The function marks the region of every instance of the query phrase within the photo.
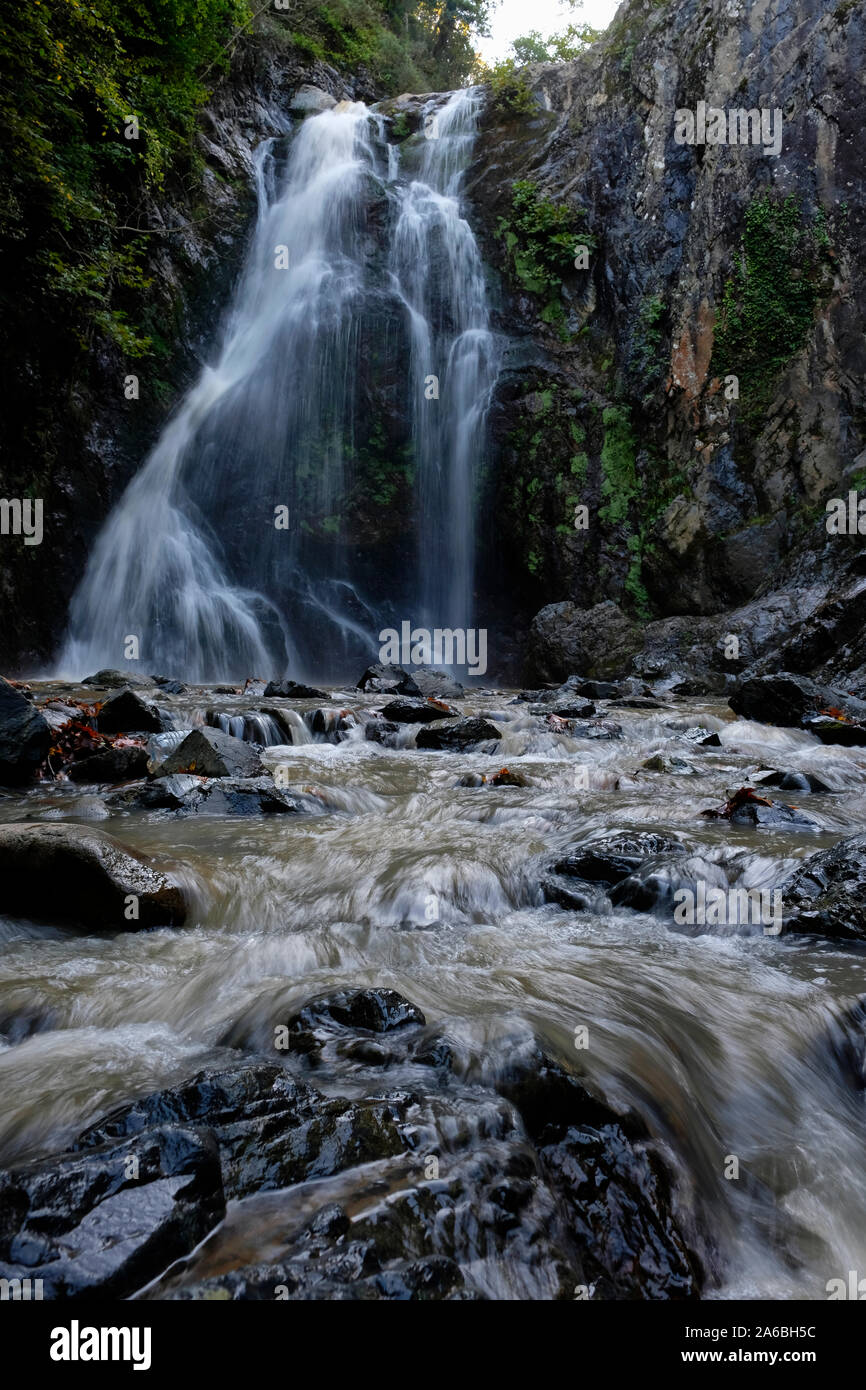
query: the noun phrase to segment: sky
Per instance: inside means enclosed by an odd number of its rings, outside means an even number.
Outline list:
[[[534,29],[546,37],[565,28],[569,22],[589,24],[601,30],[610,23],[621,0],[584,0],[582,6],[572,7],[560,0],[499,0],[492,12],[490,27],[493,35],[489,38],[477,40],[476,45],[485,61],[491,63],[510,56],[510,42]]]

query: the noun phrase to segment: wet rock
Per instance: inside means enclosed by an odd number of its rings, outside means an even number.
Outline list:
[[[116,794],[112,799],[112,806],[152,811],[169,810],[183,815],[198,814],[225,816],[253,816],[269,814],[321,814],[323,807],[319,799],[277,787],[267,774],[252,778],[224,777],[205,779],[192,775],[174,774]]]
[[[613,699],[620,695],[620,686],[610,682],[587,680],[577,684],[577,694],[593,699]]]
[[[815,736],[825,745],[837,745],[849,747],[866,745],[866,723],[856,723],[848,719],[836,717],[830,714],[819,714],[804,717],[802,727]]]
[[[806,829],[817,829],[821,827],[797,808],[758,796],[751,787],[743,787],[729,795],[727,802],[722,807],[703,810],[700,814],[709,819],[727,819],[733,824],[750,825],[761,828],[786,827],[798,827]]]
[[[663,773],[670,775],[700,775],[699,770],[683,759],[658,751],[642,762],[641,766],[646,770]]]
[[[700,741],[702,746],[707,747],[721,747],[722,745],[721,740],[717,732],[713,732]]]
[[[109,747],[94,753],[72,764],[68,769],[68,775],[72,781],[82,783],[109,783],[125,781],[145,776],[148,768],[148,754],[144,747]]]
[[[808,677],[789,673],[775,675],[759,676],[744,680],[730,697],[729,706],[738,714],[745,718],[784,727],[807,727],[806,721],[815,715],[830,712],[831,724],[834,716],[840,713],[851,721],[866,721],[866,702],[837,689],[820,685]]]
[[[756,774],[754,781],[761,786],[773,786],[781,790],[794,791],[801,793],[825,793],[832,790],[818,777],[813,773],[789,771],[785,772],[772,770]]]
[[[13,786],[23,785],[30,781],[48,752],[51,738],[49,726],[44,717],[26,698],[7,681],[0,676],[0,785]]]
[[[672,694],[688,697],[705,697],[714,693],[706,682],[695,679],[687,679],[674,684],[670,689]]]
[[[394,737],[399,731],[399,724],[373,716],[364,725],[365,740],[379,743],[388,746],[395,746]]]
[[[169,1263],[191,1252],[226,1213],[218,1149],[211,1134],[171,1125],[157,1126],[122,1143],[111,1142],[0,1174],[0,1278],[42,1279],[45,1299],[77,1299],[95,1295],[124,1299],[162,1271]]]
[[[187,693],[187,687],[179,680],[160,675],[153,675],[151,678],[156,685],[160,687],[161,691],[166,694],[182,694]]]
[[[188,913],[183,892],[167,875],[100,829],[67,824],[31,825],[14,823],[0,826],[0,911],[82,925],[89,929],[118,931],[183,923]],[[138,917],[127,918],[130,897],[136,898]]]
[[[576,722],[571,723],[568,731],[570,735],[576,738],[584,738],[596,740],[616,740],[623,736],[622,726],[614,721],[603,719],[596,719],[585,723]]]
[[[459,718],[460,711],[449,706],[443,702],[432,698],[425,700],[404,697],[390,701],[381,711],[383,718],[398,723],[428,723],[448,718]]]
[[[82,680],[81,685],[90,686],[100,689],[141,688],[152,687],[155,679],[127,671],[106,668]]]
[[[134,690],[126,686],[103,704],[97,716],[97,727],[101,733],[112,734],[135,732],[163,732],[172,729],[171,717],[163,715],[155,705],[142,699]]]
[[[433,667],[418,666],[412,668],[409,678],[420,695],[443,700],[462,697],[465,693],[464,686],[446,672]],[[404,684],[400,693],[407,694],[413,693]]]
[[[625,708],[653,710],[663,708],[663,703],[653,698],[645,696],[635,695],[634,696],[620,697],[611,701],[611,708]]]
[[[263,772],[260,756],[261,750],[258,745],[248,743],[216,729],[208,727],[192,730],[174,750],[170,752],[157,769],[160,775],[167,776],[176,773],[191,773],[207,777],[255,777]]]
[[[270,681],[264,691],[265,697],[276,697],[294,699],[308,698],[323,699],[328,699],[327,692],[290,680]]]
[[[697,1299],[703,1277],[699,1260],[687,1245],[673,1212],[670,1178],[660,1158],[646,1144],[647,1130],[636,1117],[618,1115],[537,1046],[499,1078],[496,1088],[515,1105],[539,1153],[543,1174],[565,1204],[569,1229],[578,1249],[586,1281],[596,1283],[596,1298]]]
[[[113,794],[109,799],[112,806],[122,809],[163,810],[179,810],[194,800],[202,786],[202,780],[192,775],[176,774],[166,777],[156,777],[150,782],[123,790]]]
[[[309,1055],[320,1050],[330,1037],[348,1031],[377,1035],[386,1034],[411,1026],[422,1026],[427,1022],[421,1010],[397,992],[389,989],[346,989],[314,997],[286,1022],[289,1048]]]
[[[358,715],[351,709],[321,708],[305,714],[304,719],[313,734],[324,737],[330,742],[335,744],[342,741],[346,734],[358,724]]]
[[[357,682],[357,689],[388,694],[400,694],[418,696],[421,692],[408,672],[402,667],[377,663],[368,667]]]
[[[541,610],[532,621],[528,645],[527,662],[529,679],[541,682],[565,679],[570,672],[582,671],[590,678],[603,681],[625,676],[630,671],[632,659],[642,647],[640,631],[611,600],[607,600],[590,608],[580,608],[571,601],[550,604]]]
[[[530,705],[528,712],[533,715],[548,717],[552,715],[562,719],[590,719],[596,716],[596,707],[590,702],[559,700],[555,702]]]
[[[599,884],[612,886],[632,873],[648,859],[663,854],[687,854],[686,845],[668,836],[652,832],[636,832],[612,835],[586,844],[553,864],[554,873]]]
[[[416,748],[449,751],[462,751],[481,743],[501,740],[502,734],[491,722],[479,717],[470,717],[457,719],[453,724],[432,725],[421,729],[416,738]]]
[[[861,833],[842,840],[832,848],[812,855],[783,888],[784,918],[786,930],[795,932],[849,940],[866,940],[866,834]]]
[[[289,109],[293,114],[307,116],[317,114],[332,108],[337,104],[335,98],[327,92],[310,84],[301,85],[291,98],[289,104]]]

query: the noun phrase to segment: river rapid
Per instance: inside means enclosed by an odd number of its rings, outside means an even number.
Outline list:
[[[402,725],[396,749],[366,740],[361,724],[338,744],[311,737],[299,716],[322,703],[224,695],[205,688],[160,699],[180,728],[203,723],[208,709],[233,715],[270,706],[295,728],[295,742],[265,748],[264,762],[322,805],[320,814],[245,817],[112,809],[106,789],[57,782],[0,794],[0,820],[91,822],[176,870],[194,907],[185,927],[101,935],[0,917],[0,1167],[59,1151],[86,1125],[116,1106],[235,1058],[235,1040],[274,1060],[263,998],[284,1001],[287,1016],[312,996],[344,985],[392,987],[417,1005],[448,1040],[454,1054],[455,1102],[472,1126],[471,1078],[492,1075],[519,1039],[535,1034],[615,1106],[641,1115],[674,1176],[674,1207],[706,1265],[705,1298],[823,1299],[827,1281],[866,1266],[862,1095],[845,1085],[826,1037],[864,988],[862,949],[807,936],[766,934],[761,926],[677,927],[668,911],[574,910],[544,900],[541,882],[552,859],[614,831],[658,831],[687,844],[691,876],[775,889],[804,857],[866,826],[866,755],[856,749],[824,747],[809,735],[745,722],[721,705],[663,695],[658,709],[607,708],[624,733],[613,741],[571,737],[507,691],[468,693],[459,707],[494,721],[503,735],[495,753],[422,751],[413,746],[419,725]],[[224,1224],[193,1259],[197,1276],[274,1256],[292,1204],[300,1210],[313,1183],[232,1203]],[[755,829],[700,817],[763,767],[816,773],[831,791],[794,798],[818,828]],[[359,1060],[332,1052],[318,1069],[316,1086],[345,1096],[366,1085]],[[519,1241],[493,1296],[547,1297],[545,1282],[521,1277]],[[458,785],[467,774],[493,774],[505,765],[527,785]],[[382,708],[384,697],[347,690],[331,692],[337,707]],[[351,1171],[338,1186],[359,1207],[374,1199]],[[641,765],[656,752],[682,760],[688,771],[658,772]],[[36,698],[87,691],[44,681],[33,685]],[[701,746],[686,733],[696,726],[719,733],[719,747]],[[740,1178],[726,1177],[732,1155],[739,1161]]]

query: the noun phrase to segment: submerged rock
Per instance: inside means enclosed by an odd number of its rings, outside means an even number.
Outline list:
[[[783,888],[785,930],[796,932],[850,940],[866,940],[866,832],[842,840],[832,848],[812,855]]]
[[[773,786],[782,790],[795,791],[808,794],[831,792],[831,788],[813,773],[791,771],[785,772],[770,770],[757,774],[753,780],[760,786]]]
[[[84,926],[89,929],[119,931],[183,923],[188,913],[183,892],[167,875],[100,829],[68,824],[35,825],[14,823],[0,826],[0,911]],[[131,898],[135,903],[136,916],[128,917]]]
[[[17,690],[7,681],[0,676],[0,785],[13,786],[23,785],[32,779],[49,750],[51,738],[49,726],[43,715]]]
[[[452,724],[432,725],[421,729],[416,737],[416,747],[420,749],[451,751],[462,751],[483,742],[498,741],[502,736],[500,731],[486,719],[478,717],[459,718]]]

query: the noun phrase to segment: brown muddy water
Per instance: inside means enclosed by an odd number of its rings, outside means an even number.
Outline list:
[[[0,1167],[59,1150],[87,1124],[113,1107],[238,1056],[218,1041],[245,1019],[255,1034],[257,1001],[282,985],[289,1010],[339,985],[394,987],[445,1032],[465,1074],[494,1072],[499,1054],[515,1036],[534,1033],[575,1064],[616,1106],[642,1115],[676,1176],[676,1207],[687,1222],[698,1212],[714,1242],[717,1285],[707,1296],[824,1299],[826,1281],[866,1267],[866,1190],[862,1096],[843,1086],[824,1042],[830,1025],[865,991],[862,951],[804,936],[767,936],[760,925],[677,929],[671,917],[623,910],[570,911],[543,900],[539,882],[550,859],[612,831],[658,830],[686,842],[694,858],[692,873],[751,887],[778,888],[801,858],[866,826],[866,752],[821,746],[809,735],[737,721],[724,706],[680,698],[657,710],[609,709],[625,734],[615,742],[576,739],[553,732],[509,691],[467,696],[461,707],[492,719],[504,734],[496,754],[427,752],[412,747],[418,726],[406,726],[399,750],[364,741],[360,728],[341,744],[314,742],[266,748],[264,761],[287,766],[289,783],[321,798],[322,814],[249,818],[108,810],[104,789],[52,783],[0,797],[0,819],[89,821],[175,868],[192,890],[194,907],[184,927],[104,936],[0,917],[0,1015],[33,1014],[42,1030],[0,1050]],[[310,1209],[309,1183],[288,1194],[262,1194],[231,1205],[226,1221],[198,1261],[197,1276],[276,1256],[284,1230]],[[813,830],[754,830],[699,818],[763,766],[816,772],[832,792],[793,798],[819,826]],[[181,728],[202,722],[207,707],[233,713],[269,705],[300,712],[320,704],[218,696],[204,689],[183,697],[159,697]],[[359,1210],[374,1175],[329,1178],[326,1195]],[[346,1095],[362,1082],[348,1056],[317,1077],[317,1086]],[[505,766],[526,778],[526,787],[457,786],[461,776]],[[686,761],[694,771],[673,775],[641,767],[657,750]],[[699,747],[684,736],[696,724],[719,732],[721,747]],[[344,690],[333,704],[380,707],[384,699]],[[526,1298],[546,1294],[505,1273],[502,1286]],[[731,1154],[754,1181],[744,1184],[724,1177]],[[588,1046],[577,1051],[574,1030],[588,1027]],[[39,699],[62,688],[43,682],[34,687]],[[388,1171],[388,1183],[403,1182],[398,1163]]]

